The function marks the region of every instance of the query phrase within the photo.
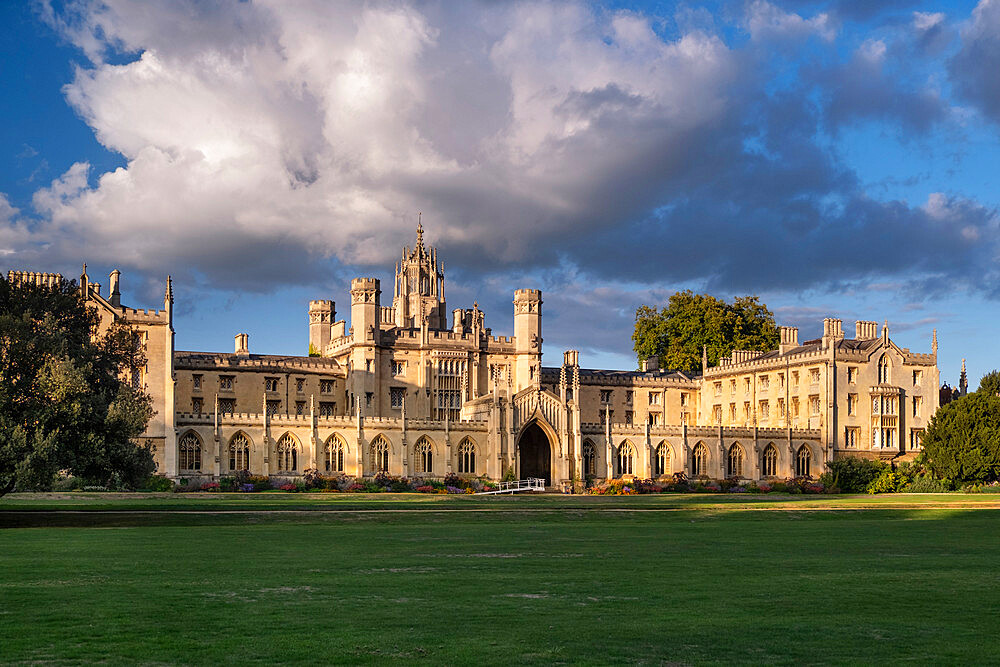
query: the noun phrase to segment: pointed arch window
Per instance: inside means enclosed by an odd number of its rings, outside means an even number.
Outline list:
[[[387,441],[381,436],[377,436],[372,445],[372,464],[376,472],[388,472],[389,466],[389,446]]]
[[[728,452],[727,463],[727,477],[742,477],[744,468],[744,452],[742,448],[738,443],[734,443],[730,448]]]
[[[459,444],[459,466],[459,473],[470,474],[475,474],[476,470],[476,454],[474,442],[470,438],[466,438]]]
[[[633,467],[634,453],[633,448],[630,442],[626,441],[619,447],[618,466],[619,470],[618,471],[620,476],[633,474]]]
[[[669,446],[665,442],[661,442],[656,448],[654,460],[654,476],[661,476],[669,474],[671,467],[671,455]]]
[[[244,433],[238,433],[231,438],[229,446],[229,471],[244,471],[249,470],[250,441]]]
[[[277,462],[278,470],[284,472],[293,472],[297,470],[297,440],[290,434],[287,433],[279,439],[277,446]]]
[[[179,469],[186,471],[198,471],[201,469],[202,451],[201,440],[195,432],[189,430],[180,440],[178,444],[179,456]]]
[[[344,466],[346,446],[342,439],[337,435],[331,435],[328,439],[324,448],[325,458],[325,472],[344,472]]]
[[[584,476],[596,476],[596,450],[593,444],[589,441],[585,441],[583,445],[582,454],[582,460]]]
[[[417,472],[426,474],[433,472],[433,449],[430,441],[425,437],[421,437],[417,442],[415,446],[415,456],[417,468]]]
[[[878,361],[878,380],[879,384],[888,384],[890,381],[890,365],[887,354],[883,354]]]
[[[796,477],[810,477],[810,469],[811,453],[809,449],[806,445],[801,445],[796,454]]]
[[[707,475],[708,465],[708,450],[704,443],[700,442],[695,446],[692,457],[692,474],[697,477]]]
[[[778,455],[777,450],[772,442],[765,449],[762,454],[762,476],[767,477],[772,477],[777,475],[777,467]]]

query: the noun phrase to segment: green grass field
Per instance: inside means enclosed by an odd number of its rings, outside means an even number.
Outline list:
[[[63,495],[13,495],[0,501],[0,663],[208,663],[231,662],[382,663],[392,660],[435,663],[756,663],[760,664],[997,663],[996,622],[1000,608],[1000,497],[962,495],[861,497],[640,496],[621,498],[295,495],[223,496],[126,496],[75,493]]]

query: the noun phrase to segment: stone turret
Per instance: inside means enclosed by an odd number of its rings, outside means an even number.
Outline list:
[[[120,280],[121,272],[116,268],[109,274],[109,301],[113,307],[120,307],[121,305]]]
[[[393,302],[393,314],[396,326],[403,328],[420,328],[425,325],[432,330],[447,330],[447,313],[444,292],[444,276],[443,263],[438,265],[436,248],[424,246],[422,222],[418,222],[416,244],[412,250],[404,247],[400,261],[395,268],[395,276]]]
[[[311,300],[309,304],[309,342],[310,354],[321,354],[330,341],[332,334],[332,327],[336,314],[334,300]]]
[[[353,342],[358,343],[377,343],[379,327],[380,291],[380,281],[375,278],[353,278],[351,285],[351,325],[353,332]]]
[[[541,316],[542,298],[540,290],[530,289],[517,289],[514,295],[514,323],[515,349],[517,353],[517,388],[521,389],[532,384],[538,384],[540,380],[540,367],[542,348]]]

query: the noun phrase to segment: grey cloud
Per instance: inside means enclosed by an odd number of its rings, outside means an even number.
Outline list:
[[[808,75],[825,98],[826,120],[833,129],[861,121],[873,120],[886,122],[891,126],[899,126],[909,134],[924,133],[947,118],[950,107],[937,91],[928,89],[909,80],[910,76],[902,62],[891,54],[874,58],[862,47],[848,63],[823,69],[815,68]]]
[[[778,3],[789,8],[798,9],[809,9],[815,11],[828,11],[845,19],[863,22],[877,20],[914,7],[919,4],[918,0],[786,0]]]
[[[960,49],[949,62],[948,67],[952,82],[958,94],[981,110],[992,122],[1000,124],[1000,77],[997,73],[1000,69],[1000,3],[995,0],[982,0],[973,12],[970,22],[962,31],[962,44]]]

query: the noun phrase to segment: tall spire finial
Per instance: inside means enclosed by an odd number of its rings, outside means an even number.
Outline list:
[[[423,241],[422,237],[423,233],[422,220],[422,212],[418,212],[417,240],[417,245],[418,247],[423,245]]]
[[[932,352],[937,355],[938,349],[938,342],[937,331],[935,327],[932,336]]]

